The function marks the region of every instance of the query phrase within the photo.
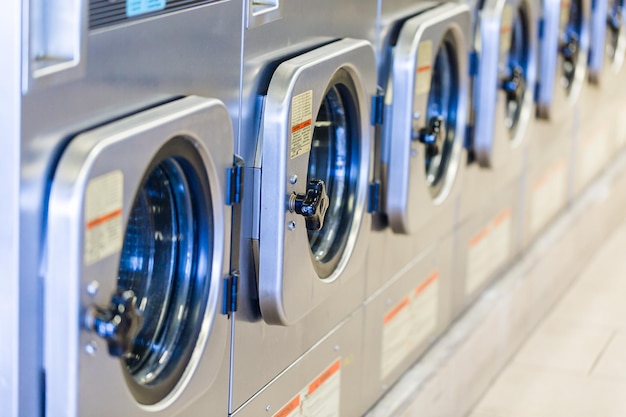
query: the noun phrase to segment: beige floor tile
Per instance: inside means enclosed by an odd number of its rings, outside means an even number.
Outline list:
[[[592,376],[615,378],[626,382],[626,331],[621,331],[616,333],[592,370]]]
[[[469,417],[615,417],[626,416],[626,383],[604,380],[562,371],[548,370],[538,367],[515,364],[510,366],[499,378],[471,413]]]
[[[612,329],[604,328],[597,328],[585,325],[581,325],[570,321],[555,319],[549,319],[540,326],[525,344],[514,359],[515,363],[534,365],[580,373],[587,374],[607,344],[612,333]]]

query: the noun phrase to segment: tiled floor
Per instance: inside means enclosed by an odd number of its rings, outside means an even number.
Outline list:
[[[615,232],[600,249],[565,296],[534,332],[469,415],[473,417],[611,417],[626,416],[626,221]]]

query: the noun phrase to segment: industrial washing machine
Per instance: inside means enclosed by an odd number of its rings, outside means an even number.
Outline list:
[[[380,169],[381,188],[380,209],[371,239],[367,286],[367,295],[371,295],[396,275],[421,252],[451,233],[453,229],[456,199],[462,186],[464,151],[463,147],[466,126],[468,67],[469,10],[464,6],[451,3],[440,4],[425,2],[388,2],[382,1],[379,60],[379,84],[384,86],[380,99],[383,110],[381,126],[377,129],[381,148]]]
[[[396,275],[370,297],[365,304],[365,327],[363,371],[361,386],[363,405],[369,408],[389,389],[390,389],[450,324],[451,314],[451,291],[453,267],[452,250],[453,244],[452,235],[448,235],[421,252]]]
[[[586,0],[563,1],[543,0],[542,5],[543,14],[539,44],[539,58],[538,83],[536,95],[536,115],[538,119],[529,127],[529,144],[526,161],[524,184],[524,207],[522,231],[522,244],[525,249],[568,202],[570,191],[569,187],[575,136],[577,126],[576,107],[579,103],[580,93],[586,79],[589,42],[590,3]]]
[[[580,108],[581,122],[580,133],[577,137],[576,156],[574,170],[574,191],[578,194],[607,165],[618,150],[622,147],[626,132],[622,132],[626,124],[622,121],[624,114],[623,96],[626,91],[623,81],[624,75],[623,64],[626,47],[626,34],[623,28],[621,1],[610,2],[598,0],[592,3],[591,36],[589,59],[589,80],[582,92]]]
[[[20,304],[28,307],[20,318],[22,338],[20,413],[28,416],[201,415],[210,409],[214,415],[227,415],[230,359],[230,327],[228,315],[222,315],[222,282],[230,273],[231,215],[227,170],[234,170],[234,128],[238,123],[241,35],[230,30],[241,22],[242,8],[238,2],[123,2],[91,1],[82,8],[71,4],[61,13],[38,13],[44,2],[31,2],[27,31],[29,42],[23,42],[20,220],[21,283]]]
[[[374,51],[367,39],[375,27],[366,27],[355,16],[374,22],[377,2],[339,3],[328,0],[323,2],[286,2],[263,8],[251,1],[246,5],[243,55],[242,112],[239,147],[246,164],[242,235],[239,298],[234,324],[231,413],[235,415],[266,415],[256,400],[264,386],[283,386],[282,378],[292,379],[287,370],[298,361],[315,361],[316,355],[303,359],[317,343],[351,314],[360,308],[365,297],[366,256],[371,218],[368,203],[372,179],[373,139],[371,120],[371,101],[376,92],[376,65]],[[340,351],[333,360],[340,360],[342,384],[358,385],[361,356]],[[298,383],[290,383],[282,398],[293,399],[308,382],[323,372],[330,364],[325,360],[305,366],[306,373],[296,374]],[[359,401],[352,396],[353,390],[342,390],[338,407],[323,415],[359,415]],[[272,402],[270,416],[282,409],[283,405]]]
[[[461,162],[464,158],[463,144],[465,131],[467,96],[467,40],[470,30],[469,10],[466,5],[382,1],[379,60],[379,83],[386,87],[380,94],[384,111],[380,128],[382,183],[381,210],[374,223],[368,259],[367,291],[368,297],[365,303],[365,327],[363,391],[363,405],[370,407],[432,343],[451,321],[451,287],[452,237],[455,203],[462,181]]]
[[[468,144],[469,159],[460,201],[456,234],[454,300],[455,315],[462,311],[493,277],[505,267],[519,253],[518,228],[521,218],[522,166],[527,141],[527,130],[533,118],[533,98],[536,76],[538,3],[532,0],[511,1],[495,0],[474,4],[474,31],[472,81],[472,104]]]

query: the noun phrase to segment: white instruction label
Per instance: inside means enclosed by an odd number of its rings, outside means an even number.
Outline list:
[[[341,371],[341,358],[336,360],[310,383],[297,395],[279,411],[272,416],[274,417],[340,417]]]
[[[510,253],[512,232],[512,228],[511,209],[507,208],[499,214],[476,234],[472,236],[469,243],[465,290],[466,294],[470,294],[480,287],[496,272],[504,265],[507,260]]]
[[[123,206],[123,174],[121,170],[117,170],[90,180],[86,189],[84,205],[85,215],[85,228],[84,261],[86,265],[90,265],[122,249],[123,239],[122,210]]]
[[[500,53],[508,52],[511,47],[512,36],[513,18],[513,9],[509,4],[503,7],[502,17],[500,31]]]
[[[601,170],[609,158],[609,139],[607,130],[606,126],[600,126],[600,130],[595,134],[582,139],[579,163],[579,177],[580,185],[584,186],[590,182]]]
[[[417,54],[417,61],[415,87],[415,94],[421,94],[428,93],[430,89],[432,72],[433,58],[433,45],[432,41],[428,40],[419,43]]]
[[[439,295],[439,272],[434,272],[417,287],[387,312],[383,318],[383,327],[381,361],[381,379],[384,379],[394,370],[421,344],[435,331],[438,317]]]
[[[559,160],[540,178],[534,183],[531,191],[530,218],[530,229],[531,235],[534,235],[542,229],[558,212],[566,204],[566,164],[564,160]]]
[[[309,152],[311,148],[312,138],[312,90],[310,90],[292,97],[291,116],[291,135],[290,158],[293,159],[301,155]]]

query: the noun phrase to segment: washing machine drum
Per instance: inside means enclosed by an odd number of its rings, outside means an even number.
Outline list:
[[[45,348],[47,395],[50,411],[75,409],[66,403],[78,402],[78,410],[83,407],[82,398],[89,399],[88,407],[108,406],[112,415],[141,415],[139,405],[156,409],[176,406],[178,396],[196,396],[211,384],[227,346],[227,322],[217,318],[221,281],[228,271],[230,214],[224,203],[226,172],[233,162],[233,141],[228,112],[217,100],[188,97],[79,135],[71,141],[59,162],[52,184],[49,207],[47,248]],[[106,390],[88,381],[106,381]],[[75,322],[84,322],[83,328],[76,329]],[[67,300],[67,306],[60,306],[58,300]],[[93,402],[94,395],[101,403]]]
[[[262,124],[262,154],[259,235],[259,300],[262,316],[267,323],[285,325],[294,324],[332,294],[340,283],[356,275],[355,271],[364,263],[369,225],[366,202],[369,188],[372,139],[369,112],[370,101],[376,86],[375,76],[376,66],[372,47],[365,41],[343,39],[284,62],[275,71],[267,91]]]
[[[465,133],[467,90],[467,47],[465,40],[469,33],[469,10],[463,5],[446,4],[414,17],[403,24],[394,50],[386,100],[384,147],[388,154],[383,158],[388,166],[386,189],[385,209],[392,229],[399,233],[414,233],[428,221],[428,212],[448,199],[460,165]]]
[[[150,404],[162,400],[177,384],[188,365],[200,332],[210,289],[210,278],[206,268],[212,264],[212,235],[213,224],[209,186],[206,175],[196,175],[203,170],[200,159],[191,154],[183,158],[180,154],[154,162],[135,196],[124,235],[115,295],[109,308],[99,311],[95,317],[96,331],[109,341],[111,354],[121,356],[125,376],[131,390],[139,402]],[[126,330],[118,329],[125,319],[129,322]]]

